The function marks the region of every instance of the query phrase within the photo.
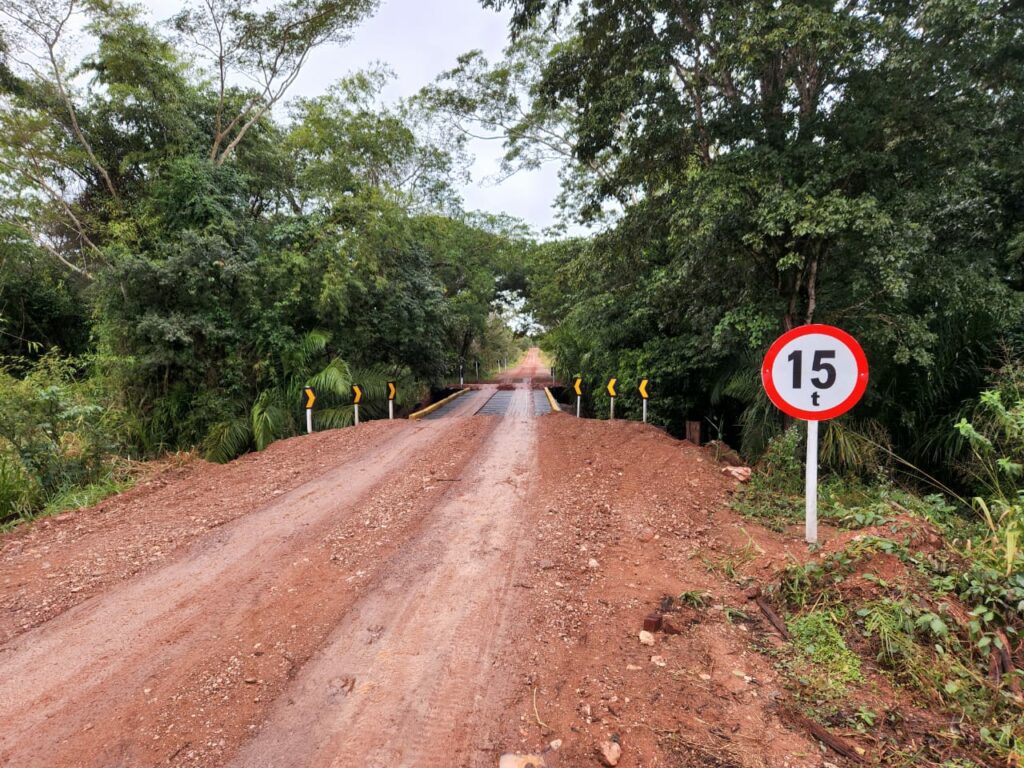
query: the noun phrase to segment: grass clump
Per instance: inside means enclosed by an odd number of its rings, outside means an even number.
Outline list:
[[[816,699],[830,699],[846,695],[848,685],[863,681],[860,658],[848,648],[838,625],[849,620],[842,609],[809,611],[791,620],[788,627],[800,659],[798,675]]]

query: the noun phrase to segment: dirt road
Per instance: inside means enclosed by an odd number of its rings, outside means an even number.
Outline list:
[[[691,561],[693,552],[743,541],[725,506],[731,487],[710,458],[647,427],[534,415],[532,379],[543,369],[535,349],[502,382],[514,386],[503,416],[475,416],[498,388],[489,384],[459,399],[444,419],[384,422],[289,440],[221,468],[194,461],[103,505],[30,525],[0,540],[0,766],[496,766],[501,753],[548,750],[543,765],[595,765],[595,746],[615,733],[626,746],[621,766],[677,764],[687,754],[722,765],[820,765],[816,747],[781,723],[769,706],[774,674],[738,628],[716,622],[699,626],[686,637],[664,638],[672,678],[636,640],[637,625],[661,596],[698,584],[726,602],[743,596]],[[673,719],[703,733],[668,743],[651,735]],[[730,729],[735,755],[715,752],[721,745],[700,722]],[[760,532],[767,551],[784,556],[769,534]]]

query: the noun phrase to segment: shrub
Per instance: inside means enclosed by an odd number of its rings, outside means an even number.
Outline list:
[[[991,534],[992,549],[1002,558],[1007,576],[1019,568],[1021,563],[1020,540],[1024,527],[1024,364],[1017,362],[1008,365],[996,375],[994,388],[981,392],[978,405],[971,419],[962,418],[955,426],[971,447],[972,458],[968,468],[968,473],[982,493],[975,500],[975,504]]]
[[[81,376],[83,366],[77,361],[49,353],[28,368],[28,374],[22,379],[12,374],[12,362],[0,367],[0,523],[24,516],[43,508],[51,498],[69,489],[88,484],[103,474],[114,448],[112,414],[96,402],[95,383]],[[25,365],[24,361],[17,361],[19,368]]]

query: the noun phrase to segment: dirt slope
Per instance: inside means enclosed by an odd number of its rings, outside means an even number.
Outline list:
[[[546,766],[596,766],[595,746],[614,734],[622,743],[621,765],[821,766],[818,746],[780,720],[774,675],[751,642],[772,642],[765,626],[727,621],[725,605],[749,608],[731,581],[707,566],[754,542],[766,564],[786,556],[779,536],[741,525],[726,507],[732,487],[709,456],[643,425],[581,421],[566,415],[532,417],[531,378],[547,374],[534,350],[501,381],[516,388],[505,417],[472,416],[496,388],[492,384],[463,397],[451,417],[427,422],[379,422],[284,442],[221,468],[196,461],[98,507],[32,525],[0,540],[0,766],[496,766],[502,753],[541,750],[558,738],[562,747],[545,755]],[[682,635],[658,635],[654,647],[640,645],[636,633],[662,597],[688,590],[708,591],[713,605],[671,613]]]
[[[622,746],[621,766],[821,766],[819,746],[781,722],[777,702],[782,696],[775,673],[753,643],[774,643],[774,635],[736,585],[714,569],[750,546],[761,554],[757,563],[767,575],[772,557],[807,557],[797,540],[787,545],[774,534],[742,521],[727,507],[734,484],[707,452],[639,424],[598,422],[557,414],[540,420],[538,440],[541,474],[535,497],[536,511],[529,570],[520,585],[531,596],[529,613],[522,617],[523,637],[511,653],[519,658],[518,685],[502,735],[503,747],[521,752],[540,752],[552,739],[562,739],[560,751],[546,755],[547,766],[598,766],[597,746],[615,737]],[[665,595],[675,598],[684,592],[709,594],[708,606],[697,609],[674,600],[668,619],[681,634],[654,633],[654,646],[642,645],[638,637],[645,615],[658,610]],[[753,621],[728,621],[726,608],[742,609]]]

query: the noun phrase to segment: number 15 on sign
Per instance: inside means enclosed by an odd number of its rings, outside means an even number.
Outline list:
[[[868,382],[868,365],[866,357],[859,343],[847,333],[832,326],[813,324],[793,329],[776,340],[766,354],[761,371],[763,385],[771,401],[785,413],[795,418],[807,421],[806,504],[806,539],[810,544],[817,541],[818,422],[840,416],[849,410],[861,399]]]

